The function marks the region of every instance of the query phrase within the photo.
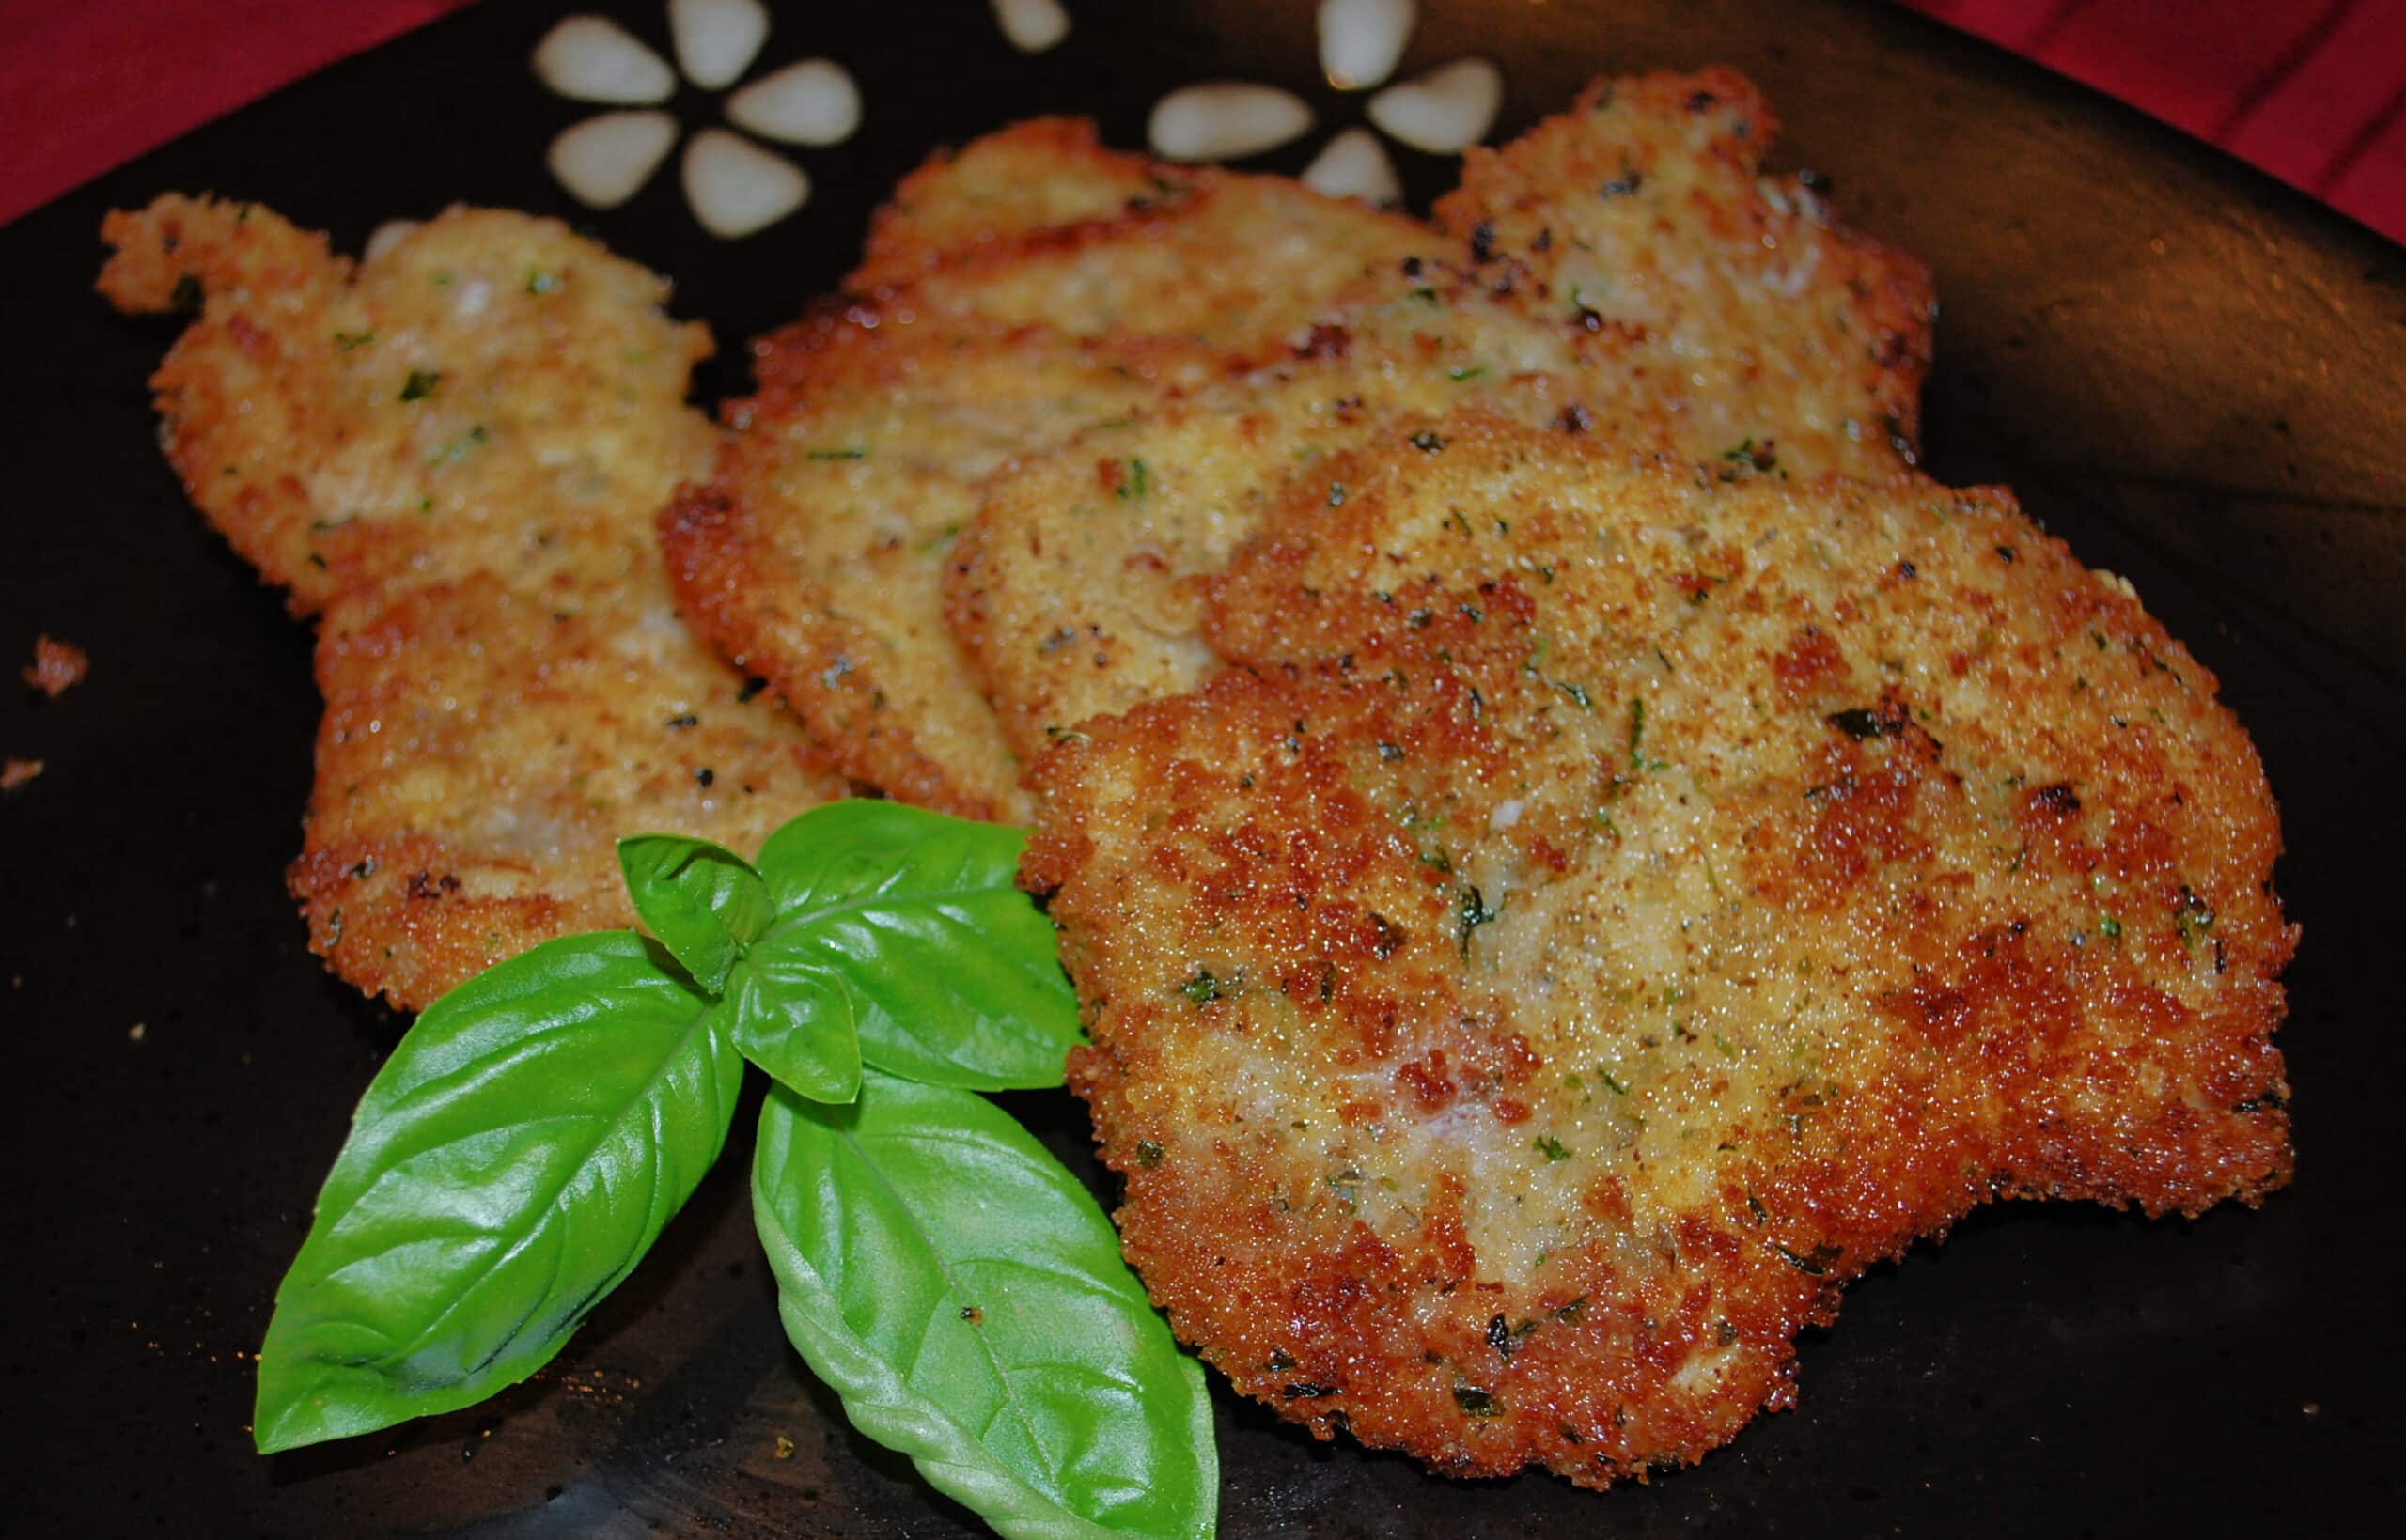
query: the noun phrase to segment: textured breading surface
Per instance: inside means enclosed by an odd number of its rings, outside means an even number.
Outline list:
[[[1012,326],[1041,324],[1077,335],[1110,334],[1173,338],[1262,359],[1283,352],[1347,287],[1392,272],[1430,247],[1432,237],[1420,222],[1320,194],[1290,179],[1164,163],[1108,152],[1089,152],[1067,160],[1059,174],[1072,191],[1050,196],[1038,182],[1022,202],[996,212],[994,235],[938,253],[873,246],[868,263],[846,287],[878,293],[887,308]],[[1113,215],[1038,227],[1030,223],[1055,205],[1102,200],[1142,176],[1148,190]],[[947,165],[914,178],[923,201],[985,162],[981,140]],[[961,218],[931,217],[910,238],[932,241],[964,234]],[[899,246],[905,235],[882,222],[879,234]]]
[[[1004,130],[914,173],[878,218],[865,264],[847,283],[857,295],[758,345],[758,394],[727,409],[732,439],[707,485],[688,491],[661,527],[684,610],[723,652],[773,681],[847,771],[907,801],[971,817],[1025,819],[1021,764],[945,620],[941,579],[950,541],[976,513],[988,478],[1129,415],[1137,404],[1169,402],[1254,358],[1285,354],[1285,338],[1335,293],[1429,236],[1421,226],[1276,179],[1166,164],[1097,148],[1090,124],[1053,118]]]
[[[1758,87],[1735,70],[1714,67],[1690,74],[1663,73],[1593,84],[1574,105],[1502,148],[1467,150],[1461,186],[1435,206],[1437,226],[1466,241],[1484,270],[1521,276],[1561,307],[1597,313],[1602,330],[1627,339],[1626,364],[1689,403],[1705,444],[1727,447],[1774,429],[1783,460],[1868,474],[1890,445],[1909,460],[1917,433],[1920,385],[1929,366],[1935,295],[1920,260],[1834,226],[1820,197],[1799,179],[1760,174],[1777,122]]]
[[[452,210],[370,261],[354,265],[262,207],[167,196],[105,222],[102,238],[117,250],[101,274],[101,290],[122,309],[141,313],[207,302],[153,377],[168,453],[195,505],[247,559],[308,614],[346,588],[505,571],[529,586],[575,565],[590,536],[611,545],[654,512],[680,477],[707,468],[714,436],[705,419],[681,404],[693,366],[711,350],[706,329],[665,317],[666,282],[547,221],[501,210]]]
[[[1406,259],[1351,281],[1321,305],[1287,360],[1204,401],[1150,404],[1127,429],[1090,433],[993,485],[946,574],[954,622],[1021,754],[1086,718],[1198,683],[1211,657],[1194,627],[1191,584],[1244,537],[1260,505],[1317,457],[1358,443],[1383,415],[1476,402],[1525,422],[1649,450],[1666,448],[1723,474],[1844,472],[1876,479],[1904,470],[1929,348],[1929,289],[1923,269],[1829,224],[1826,211],[1794,182],[1756,175],[1773,124],[1752,86],[1725,70],[1603,85],[1503,151],[1476,160],[1450,233],[1426,231]]]
[[[1561,376],[1536,374],[1472,380],[1451,352],[1383,349],[1348,340],[1341,351],[1304,358],[1172,399],[1165,394],[1146,401],[1144,412],[1085,430],[1066,445],[992,480],[977,512],[953,546],[945,575],[947,616],[1015,752],[1029,759],[1086,719],[1195,687],[1218,661],[1202,633],[1199,579],[1224,565],[1282,486],[1320,476],[1329,458],[1364,443],[1400,411],[1436,412],[1467,398],[1482,398],[1544,423],[1562,411]],[[1660,442],[1660,431],[1633,421],[1614,425],[1616,443]],[[1343,499],[1344,488],[1321,481],[1322,495]]]
[[[1093,1037],[1071,1066],[1109,1164],[1125,1176],[1124,1247],[1177,1329],[1240,1388],[1325,1436],[1336,1426],[1465,1475],[1540,1464],[1591,1486],[1698,1456],[1792,1394],[1793,1336],[1834,1314],[1842,1283],[1994,1195],[2078,1197],[2179,1212],[2263,1194],[2289,1174],[2276,977],[2294,942],[2269,888],[2278,824],[2256,755],[2199,664],[2115,581],[2086,570],[1997,492],[1648,468],[1475,412],[1403,427],[1324,470],[1344,502],[1297,487],[1211,592],[1213,644],[1242,664],[1194,692],[1092,723],[1038,768],[1045,812],[1023,874],[1051,902]]]
[[[900,183],[874,217],[861,264],[845,285],[862,294],[909,282],[945,258],[1040,230],[1117,219],[1138,205],[1180,197],[1197,173],[1101,148],[1093,123],[1083,118],[1048,117],[1016,123],[952,151],[939,151]]]
[[[792,813],[844,791],[794,723],[690,635],[675,614],[650,525],[679,478],[706,471],[716,434],[681,398],[708,335],[664,316],[665,282],[547,221],[499,211],[451,210],[356,268],[263,208],[168,196],[109,220],[102,291],[127,311],[200,308],[153,380],[168,454],[198,507],[302,612],[321,617],[317,676],[327,700],[305,848],[291,874],[317,949],[345,979],[414,1009],[499,957],[564,932],[632,924],[611,846],[617,835],[655,829],[693,833],[748,850]]]
[[[737,438],[711,481],[664,525],[685,609],[727,655],[773,680],[849,771],[908,800],[974,816],[1024,817],[1019,765],[1084,717],[1195,683],[1209,661],[1188,584],[1223,560],[1299,459],[1348,447],[1384,414],[1480,401],[1529,421],[1710,461],[1887,476],[1902,469],[1929,340],[1927,276],[1840,229],[1793,183],[1754,175],[1771,120],[1742,80],[1713,72],[1630,83],[1619,106],[1542,124],[1506,162],[1522,211],[1558,212],[1563,245],[1631,259],[1613,281],[1566,285],[1551,237],[1525,261],[1499,247],[1491,224],[1449,232],[1269,179],[1101,150],[1090,124],[1049,118],[1002,131],[914,172],[881,215],[850,289],[862,297],[765,343],[760,395],[732,411]],[[1101,390],[1081,383],[1105,339],[1157,350]],[[1649,167],[1650,191],[1588,184],[1589,162]],[[837,459],[875,438],[876,455]]]
[[[682,611],[728,657],[770,680],[849,773],[914,802],[963,816],[1023,821],[1030,812],[1019,767],[943,618],[940,582],[948,544],[976,511],[982,481],[1020,455],[1040,453],[1091,425],[1125,416],[1132,403],[1205,378],[1213,358],[1176,345],[1100,345],[1039,328],[1006,329],[908,319],[853,304],[810,318],[758,346],[758,393],[726,409],[731,433],[710,481],[684,489],[660,526]]]

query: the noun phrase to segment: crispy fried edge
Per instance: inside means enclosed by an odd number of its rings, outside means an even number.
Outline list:
[[[191,503],[266,583],[287,589],[288,606],[297,614],[312,614],[332,597],[336,586],[287,563],[287,536],[316,515],[300,482],[291,476],[242,477],[231,508],[220,513],[220,426],[242,418],[245,438],[303,437],[316,390],[305,387],[313,372],[306,361],[287,356],[273,332],[239,320],[216,322],[202,312],[178,339],[148,381],[164,425],[162,443]],[[261,205],[166,193],[140,210],[112,210],[102,222],[102,240],[112,248],[95,288],[119,310],[135,315],[168,313],[194,301],[185,280],[196,280],[200,303],[237,277],[266,304],[289,312],[331,303],[351,283],[356,265],[333,252],[325,235],[305,232]],[[294,390],[229,394],[226,379],[191,362],[193,327],[218,326],[227,333],[227,343],[265,373],[302,380]]]
[[[1762,183],[1771,182],[1791,207],[1818,202],[1796,176],[1773,177],[1762,170],[1763,159],[1778,134],[1778,117],[1757,84],[1734,68],[1711,66],[1691,73],[1665,71],[1590,82],[1568,111],[1546,117],[1521,137],[1498,148],[1475,146],[1465,151],[1461,183],[1432,209],[1433,225],[1476,245],[1478,229],[1504,211],[1526,209],[1541,198],[1548,166],[1559,158],[1586,171],[1582,181],[1601,185],[1622,169],[1600,143],[1584,142],[1601,104],[1611,98],[1635,96],[1666,120],[1705,98],[1705,110],[1723,110],[1747,125],[1747,132],[1717,135],[1712,153],[1757,194],[1750,212],[1763,218]],[[1932,363],[1937,299],[1930,270],[1920,258],[1834,222],[1825,223],[1783,212],[1780,216],[1824,241],[1824,258],[1842,258],[1842,272],[1817,280],[1817,287],[1838,286],[1852,295],[1855,325],[1878,345],[1866,350],[1865,373],[1856,382],[1881,409],[1892,445],[1904,467],[1917,462],[1921,390]]]
[[[288,887],[302,907],[311,948],[339,978],[404,1010],[422,1009],[446,989],[496,960],[570,931],[632,925],[633,910],[615,889],[602,901],[549,892],[503,898],[461,894],[441,876],[456,865],[484,863],[535,869],[418,834],[319,843],[317,807],[342,723],[336,679],[347,643],[321,632],[315,645],[313,669],[323,703],[304,849],[287,871]],[[111,210],[101,235],[113,249],[95,285],[102,296],[128,314],[163,314],[186,305],[185,278],[195,276],[202,300],[231,286],[254,291],[260,303],[287,309],[330,304],[352,283],[359,264],[334,252],[324,233],[304,231],[263,205],[165,193],[141,210]],[[247,436],[265,437],[256,419],[267,412],[282,413],[284,437],[305,440],[310,390],[230,395],[215,372],[192,366],[183,352],[189,327],[150,381],[162,417],[192,428],[164,437],[189,500],[268,583],[286,588],[289,609],[313,617],[345,599],[373,600],[385,614],[427,602],[426,589],[367,579],[317,585],[286,568],[277,537],[316,515],[299,480],[288,475],[244,479],[239,520],[219,516],[212,501],[217,484],[214,422],[242,415]],[[225,323],[230,341],[285,372],[308,373],[305,362],[288,358],[270,333],[236,317]],[[806,738],[793,745],[805,770],[841,785]],[[379,869],[406,868],[419,879],[396,904]],[[708,328],[689,321],[682,330],[700,338],[695,360],[708,352]]]
[[[1836,1213],[1845,1266],[1767,1265],[1722,1280],[1738,1285],[1740,1338],[1754,1370],[1726,1405],[1706,1404],[1735,1417],[1686,1422],[1680,1437],[1601,1466],[1593,1445],[1520,1449],[1502,1458],[1462,1436],[1465,1422],[1422,1392],[1367,1409],[1351,1397],[1331,1404],[1281,1386],[1302,1370],[1278,1364],[1278,1350],[1305,1329],[1303,1300],[1320,1301],[1310,1329],[1342,1332],[1377,1294],[1380,1248],[1375,1242],[1300,1259],[1291,1276],[1295,1299],[1239,1298],[1240,1281],[1205,1266],[1156,1283],[1155,1268],[1215,1257],[1211,1238],[1195,1231],[1192,1202],[1176,1169],[1145,1144],[1127,1058],[1157,1050],[1106,1026],[1113,1000],[1094,995],[1080,968],[1081,924],[1108,923],[1125,901],[1083,872],[1094,857],[1090,820],[1117,814],[1077,789],[1083,765],[1113,745],[1219,743],[1231,733],[1226,712],[1252,709],[1259,738],[1274,742],[1287,721],[1326,715],[1315,688],[1362,688],[1345,662],[1285,663],[1265,656],[1230,667],[1197,693],[1149,702],[1048,752],[1033,770],[1046,811],[1023,860],[1023,883],[1051,899],[1094,1037],[1072,1057],[1071,1084],[1091,1105],[1104,1161],[1127,1179],[1127,1201],[1117,1216],[1128,1253],[1188,1342],[1198,1341],[1239,1387],[1328,1438],[1330,1404],[1370,1443],[1399,1444],[1450,1474],[1502,1474],[1540,1462],[1586,1486],[1645,1475],[1661,1461],[1692,1461],[1729,1439],[1761,1408],[1779,1409],[1793,1401],[1794,1333],[1835,1319],[1844,1283],[1946,1229],[1977,1203],[2003,1196],[2079,1198],[2188,1215],[2228,1198],[2254,1206],[2290,1176],[2287,1114],[2278,1100],[2248,1111],[2255,1149],[2272,1151],[2270,1167],[2240,1166],[2229,1150],[2194,1150],[2196,1119],[2180,1100],[2164,1101],[2141,1126],[2112,1118],[2067,1140],[2040,1109],[2012,1136],[2034,1163],[1990,1174],[1971,1167],[1928,1184],[1911,1216],[1853,1190],[1821,1194]],[[2252,744],[2214,691],[2212,677],[2119,584],[2088,572],[2060,541],[2026,524],[2022,556],[2054,570],[2030,580],[2058,606],[2151,642],[2203,692],[2199,727],[2234,741],[2226,770],[2241,801],[2274,817]],[[2277,977],[2298,936],[2272,908],[2243,943],[2246,965],[2260,968],[2261,1032],[2247,1039],[2269,1063],[2279,1096],[2279,1055],[2268,1043],[2282,1013]],[[1276,525],[1255,543],[1274,569],[1293,567],[1298,549],[1271,550],[1298,532]],[[1893,1105],[1854,1110],[1855,1133],[1877,1147]],[[1776,1211],[1819,1214],[1811,1194],[1764,1189]],[[2278,842],[2276,828],[2252,841],[2268,866]],[[2006,493],[1959,494],[2019,514]],[[1132,793],[1150,817],[1166,807],[1137,786]],[[2238,1020],[2249,1012],[2242,998],[2214,1014]],[[1334,519],[1307,496],[1286,505]],[[1778,1186],[1812,1187],[1810,1178],[1789,1172]],[[1346,1361],[1368,1350],[1352,1341]]]
[[[861,262],[842,286],[859,293],[895,288],[963,253],[1062,227],[1108,222],[1129,215],[1131,201],[1167,192],[1180,195],[1192,184],[1195,170],[1102,148],[1091,118],[1049,116],[1016,123],[952,149],[938,149],[900,181],[874,215]],[[1055,204],[1042,196],[979,205],[983,217],[959,217],[970,204],[956,193],[981,175],[984,161],[999,159],[1007,163],[1023,158],[1054,161],[1064,182],[1083,179],[1099,207],[1086,215],[1064,221]]]
[[[1016,784],[980,788],[922,746],[910,723],[879,713],[875,638],[859,623],[836,614],[823,584],[763,529],[740,490],[742,443],[728,443],[711,482],[683,488],[659,518],[657,527],[679,607],[692,627],[736,665],[767,680],[848,773],[902,801],[963,817],[1003,821],[1024,820],[1033,808]],[[759,393],[726,406],[727,418],[738,423],[790,415],[818,375],[856,366],[847,354],[876,360],[876,350],[917,345],[907,305],[836,301],[756,344]],[[1139,368],[1174,362],[1210,363],[1218,356],[1163,338],[1101,345],[1105,355]],[[1087,345],[1035,326],[972,332],[982,347]],[[961,330],[930,320],[930,349],[953,350]],[[964,648],[961,665],[963,688],[975,691],[976,674]],[[998,720],[992,731],[996,751],[1015,758]],[[866,714],[879,719],[867,732],[854,723]]]

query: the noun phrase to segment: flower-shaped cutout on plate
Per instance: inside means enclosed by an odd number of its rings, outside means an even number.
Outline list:
[[[1308,133],[1317,120],[1311,105],[1290,91],[1259,83],[1226,81],[1192,85],[1171,92],[1155,105],[1148,126],[1153,151],[1169,159],[1196,161],[1239,159],[1275,148]],[[1370,123],[1399,143],[1430,154],[1455,154],[1486,137],[1502,107],[1503,78],[1496,65],[1484,58],[1465,56],[1377,91],[1365,107]],[[1416,0],[1320,0],[1317,19],[1320,68],[1331,87],[1349,93],[1383,86],[1403,56],[1417,21]],[[1370,129],[1352,126],[1333,136],[1303,174],[1302,180],[1319,192],[1383,205],[1400,200],[1401,184],[1388,151]]]
[[[772,19],[761,0],[667,0],[675,67],[613,21],[590,14],[566,17],[548,31],[533,54],[533,70],[549,88],[566,98],[615,107],[570,126],[552,142],[546,163],[563,188],[590,208],[614,209],[639,193],[675,148],[683,131],[676,117],[660,106],[676,92],[678,74],[701,90],[722,91],[744,77],[768,39]],[[838,144],[856,132],[862,114],[861,95],[850,72],[831,59],[806,58],[749,82],[725,96],[723,110],[733,127],[705,126],[686,139],[680,178],[688,205],[704,229],[725,240],[742,239],[775,224],[802,208],[811,193],[808,176],[794,161],[757,141],[807,147]]]

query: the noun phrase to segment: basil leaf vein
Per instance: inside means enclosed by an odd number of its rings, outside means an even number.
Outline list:
[[[421,1016],[368,1087],[320,1194],[310,1231],[281,1285],[259,1361],[255,1440],[263,1453],[341,1437],[472,1404],[539,1369],[644,1253],[718,1156],[730,1123],[743,1068],[717,1009],[641,937],[623,932],[555,940],[494,967],[439,1000]]]
[[[774,916],[747,955],[746,965],[784,978],[832,974],[845,979],[863,1061],[876,1068],[927,1084],[980,1091],[1060,1085],[1067,1054],[1080,1035],[1075,999],[1057,959],[1051,923],[1015,883],[1023,831],[958,819],[891,802],[856,801],[822,805],[788,823],[763,846],[757,866],[770,892]]]
[[[842,1395],[848,1416],[867,1436],[908,1455],[933,1486],[969,1505],[1010,1540],[1088,1540],[1128,1534],[1186,1540],[1212,1532],[1219,1480],[1209,1401],[1199,1365],[1182,1354],[1120,1258],[1115,1234],[1095,1202],[1024,1128],[979,1097],[953,1088],[914,1084],[869,1071],[852,1106],[826,1108],[775,1089],[764,1107],[753,1178],[756,1226],[777,1280],[786,1331],[815,1373]]]

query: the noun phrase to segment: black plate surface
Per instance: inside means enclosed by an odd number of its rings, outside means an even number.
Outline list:
[[[679,281],[681,311],[709,318],[723,342],[706,394],[741,386],[742,339],[789,317],[848,265],[878,194],[931,148],[1039,111],[1086,111],[1130,145],[1161,90],[1207,75],[1270,79],[1313,91],[1327,130],[1360,111],[1315,84],[1308,5],[1246,0],[1155,7],[1088,2],[1065,47],[1023,59],[972,3],[790,8],[764,62],[826,53],[854,70],[868,105],[857,140],[801,155],[820,191],[793,225],[733,246],[696,234],[667,176],[616,214],[578,211],[543,174],[541,147],[586,110],[544,95],[523,60],[567,3],[488,3],[299,85],[0,230],[0,438],[9,546],[0,571],[0,648],[14,667],[44,630],[89,649],[91,678],[57,701],[0,688],[0,753],[46,760],[47,773],[0,802],[0,1009],[10,1063],[5,1531],[30,1534],[948,1535],[977,1526],[852,1432],[783,1342],[742,1196],[740,1145],[641,1270],[549,1370],[481,1408],[272,1460],[249,1453],[250,1353],[354,1098],[402,1025],[320,971],[286,896],[317,713],[306,634],[191,512],[157,452],[145,382],[172,329],[119,319],[90,295],[102,211],[178,188],[262,199],[352,250],[377,223],[462,200],[560,212]],[[1226,1535],[2406,1532],[2406,1449],[2392,1158],[2406,1075],[2396,1000],[2406,657],[2406,254],[2178,135],[1900,11],[1836,3],[1495,3],[1430,7],[1406,70],[1478,50],[1506,67],[1506,132],[1565,102],[1589,73],[1730,61],[1762,81],[1789,124],[1777,159],[1823,170],[1851,222],[1929,257],[1946,300],[1927,439],[1942,477],[2007,481],[2090,562],[2124,573],[2212,670],[2260,746],[2288,823],[2279,884],[2306,938],[2289,979],[2298,1181],[2262,1207],[2164,1223],[2070,1206],[1993,1207],[1853,1289],[1840,1325],[1804,1343],[1800,1403],[1692,1470],[1601,1496],[1541,1476],[1472,1486],[1427,1478],[1402,1459],[1322,1445],[1222,1396]],[[1054,1095],[1015,1108],[1089,1174],[1082,1110]],[[597,8],[662,40],[659,4]],[[692,126],[717,110],[690,90],[675,106]],[[1424,197],[1447,167],[1406,163]],[[1320,136],[1267,163],[1294,170]]]

